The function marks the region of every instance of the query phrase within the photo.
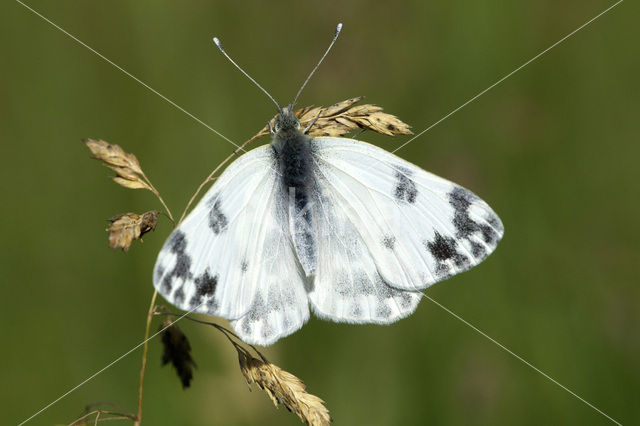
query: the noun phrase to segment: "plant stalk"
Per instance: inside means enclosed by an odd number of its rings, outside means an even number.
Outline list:
[[[158,292],[154,288],[154,291],[148,311],[145,331],[142,361],[139,380],[137,414],[136,419],[134,422],[134,426],[138,426],[141,424],[142,416],[143,385],[147,359],[148,349],[148,342],[151,324],[154,313],[155,303]]]

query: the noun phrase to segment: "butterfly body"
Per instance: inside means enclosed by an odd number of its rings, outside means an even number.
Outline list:
[[[281,209],[286,217],[299,260],[307,276],[314,274],[317,255],[317,249],[313,229],[313,213],[310,205],[311,195],[314,191],[314,173],[312,153],[312,138],[307,136],[301,131],[299,122],[289,107],[285,107],[275,121],[275,131],[271,146],[274,152],[276,164],[274,168],[279,172],[279,188],[282,200],[288,200],[288,204]]]

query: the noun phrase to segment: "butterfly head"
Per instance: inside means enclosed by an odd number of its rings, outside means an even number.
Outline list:
[[[287,135],[296,134],[300,132],[300,123],[298,119],[293,111],[291,106],[288,106],[281,109],[274,121],[274,127],[273,132],[275,136],[282,137],[286,137]]]

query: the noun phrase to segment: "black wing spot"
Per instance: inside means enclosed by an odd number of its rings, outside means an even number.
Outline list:
[[[504,230],[503,226],[499,218],[494,214],[490,214],[488,218],[487,217],[487,222],[495,229],[501,232]]]
[[[411,171],[402,167],[397,167],[395,176],[397,180],[394,193],[395,198],[399,201],[405,201],[410,203],[414,203],[418,194],[417,189],[415,183],[411,178]]]
[[[392,312],[390,308],[384,302],[380,302],[377,307],[376,312],[376,317],[380,318],[387,319],[392,315]]]
[[[184,296],[185,298],[184,292],[182,287],[178,287],[174,293],[173,298],[176,305],[182,305],[182,304],[184,301]]]
[[[228,220],[225,214],[221,210],[221,201],[219,196],[212,198],[216,200],[211,207],[209,214],[209,226],[215,235],[219,234],[225,230],[228,224]]]
[[[154,276],[154,280],[157,281],[159,281],[162,277],[164,273],[165,270],[163,266],[159,264],[158,264],[155,270]]]
[[[482,258],[486,257],[486,248],[480,243],[473,241],[471,241],[471,245],[472,253],[475,258]]]
[[[485,243],[491,247],[495,246],[499,239],[499,234],[503,229],[502,225],[498,217],[493,213],[486,219],[487,223],[479,223],[475,221],[470,217],[469,210],[470,206],[478,199],[474,194],[460,187],[455,187],[448,195],[449,203],[454,209],[454,214],[453,223],[456,229],[456,237],[465,239],[470,242],[472,254],[476,259],[483,259],[487,254],[487,249],[480,243],[470,238],[475,234],[479,236]]]
[[[396,240],[397,239],[393,236],[388,235],[383,237],[382,242],[383,246],[391,250],[393,250],[395,245]]]
[[[247,260],[243,260],[241,264],[241,272],[243,273],[247,272],[248,268],[248,264]]]
[[[195,281],[196,292],[192,297],[190,301],[191,306],[198,306],[213,298],[217,285],[218,279],[217,275],[212,276],[208,269],[203,274],[195,278],[194,283]]]
[[[186,248],[186,238],[184,233],[180,231],[176,231],[170,238],[169,245],[171,252],[178,254],[183,253]]]
[[[490,226],[485,224],[486,225],[480,225],[479,227],[482,234],[483,239],[487,244],[494,245],[497,235],[494,229]]]
[[[457,253],[456,248],[457,242],[453,238],[449,237],[442,237],[436,230],[434,241],[427,243],[427,247],[431,254],[439,261],[445,261],[454,257]]]
[[[439,277],[446,276],[451,272],[449,264],[443,263],[448,260],[452,260],[455,267],[461,270],[467,270],[471,265],[471,261],[468,256],[465,255],[458,251],[458,242],[454,239],[450,237],[442,237],[436,230],[434,240],[426,243],[427,248],[437,261],[436,274]]]
[[[469,217],[469,208],[474,200],[474,198],[471,193],[459,187],[455,187],[449,194],[449,203],[455,210],[453,223],[456,228],[458,238],[467,238],[474,232],[478,231],[478,224]]]
[[[265,317],[267,312],[265,303],[260,293],[255,295],[255,299],[247,315],[248,320],[253,323],[258,322]]]
[[[439,262],[436,267],[436,271],[435,272],[437,277],[443,279],[447,278],[451,276],[451,269],[448,263]]]
[[[170,272],[173,277],[185,279],[191,275],[190,271],[191,263],[191,258],[183,253],[177,253],[176,263],[173,270]]]
[[[401,291],[400,293],[399,291],[399,302],[400,306],[404,309],[409,309],[412,303],[412,295],[409,293],[405,291]]]
[[[162,293],[166,295],[170,293],[172,289],[172,276],[171,274],[167,274],[163,279],[161,285],[161,289]]]
[[[471,262],[469,258],[463,254],[457,252],[453,259],[455,266],[460,269],[464,270],[468,269],[471,265]]]
[[[185,252],[187,241],[184,233],[180,231],[175,231],[171,236],[167,244],[168,244],[169,250],[176,255],[175,264],[171,270],[166,272],[162,280],[161,289],[162,293],[166,295],[171,293],[174,279],[179,278],[185,280],[191,277],[190,269],[192,260]]]

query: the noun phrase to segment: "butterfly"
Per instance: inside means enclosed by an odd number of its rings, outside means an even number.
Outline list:
[[[248,344],[269,345],[301,328],[312,312],[320,318],[337,322],[389,324],[414,313],[425,288],[477,265],[495,249],[504,232],[501,220],[486,203],[467,189],[431,173],[383,149],[359,140],[337,137],[309,137],[293,111],[293,104],[283,108],[226,54],[218,39],[214,39],[223,54],[272,99],[278,107],[270,143],[243,154],[226,169],[183,222],[173,231],[159,253],[153,275],[154,287],[171,303],[180,309],[227,318],[238,336]],[[325,57],[342,28],[340,24]],[[321,59],[303,85],[295,99],[320,63]]]

